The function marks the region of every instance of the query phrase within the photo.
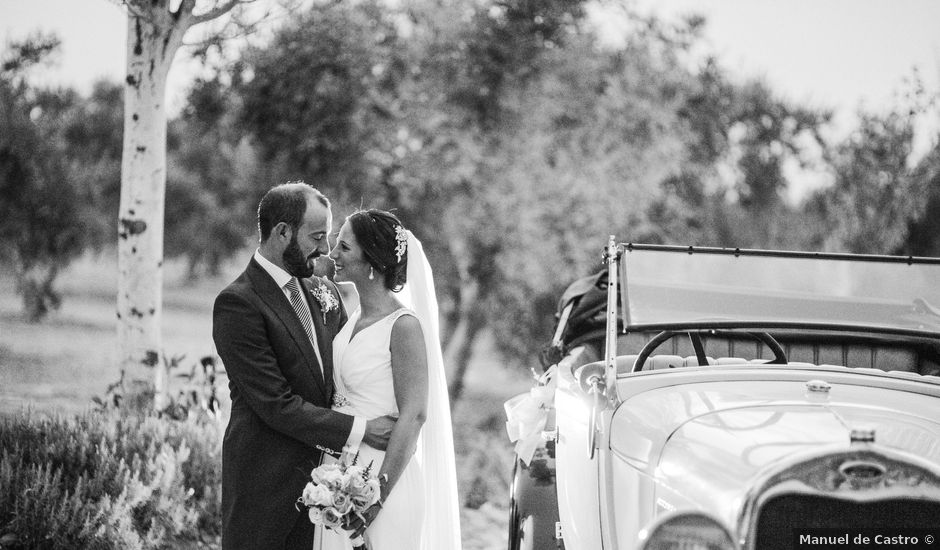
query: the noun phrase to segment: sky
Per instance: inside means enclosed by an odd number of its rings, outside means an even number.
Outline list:
[[[62,47],[53,69],[43,75],[51,82],[72,85],[83,91],[89,91],[93,81],[102,77],[120,81],[125,57],[125,16],[122,8],[108,0],[0,0],[0,40],[4,45],[11,39],[21,39],[34,31],[55,32],[62,39]]]
[[[909,88],[915,69],[926,90],[940,95],[940,0],[634,0],[637,11],[669,20],[695,12],[706,17],[706,26],[699,56],[714,55],[721,66],[735,79],[763,79],[780,96],[803,105],[830,108],[835,116],[829,138],[836,140],[845,138],[856,126],[858,111],[885,112],[897,106],[898,95]],[[784,167],[790,180],[789,198],[796,203],[808,190],[829,184],[833,180],[830,173],[798,168],[794,162]],[[913,153],[909,161],[914,163],[936,145],[940,134],[940,107],[934,109],[918,121]],[[618,23],[615,16],[600,19],[614,29]]]
[[[842,114],[852,115],[860,106],[868,110],[880,110],[890,106],[894,95],[912,75],[915,66],[928,89],[940,90],[940,1],[934,0],[637,0],[639,10],[673,18],[694,11],[707,17],[705,46],[718,57],[722,66],[739,76],[764,78],[783,96],[806,104],[833,107]]]
[[[894,106],[894,98],[917,68],[927,90],[940,91],[940,0],[631,0],[641,13],[654,13],[668,20],[692,12],[706,16],[705,36],[699,55],[713,54],[734,79],[762,78],[783,97],[814,106],[830,107],[836,111],[835,131],[844,135],[851,131],[857,110],[882,111]],[[64,45],[55,65],[37,76],[47,83],[71,85],[86,93],[97,78],[122,79],[126,30],[123,10],[112,0],[0,0],[0,44],[38,30],[57,32]],[[177,63],[170,75],[168,101],[171,111],[180,107],[193,70],[184,63]],[[926,151],[937,139],[940,122],[936,113],[922,122],[916,151]],[[608,11],[596,18],[612,36],[616,34],[617,17]]]
[[[860,104],[872,109],[886,104],[902,82],[917,66],[925,82],[933,89],[940,89],[940,0],[633,0],[641,12],[651,12],[669,18],[693,11],[707,16],[705,45],[731,72],[748,77],[764,77],[779,91],[794,99],[854,111]],[[0,0],[0,43],[39,29],[57,32],[64,41],[58,64],[43,77],[87,91],[96,78],[121,79],[126,36],[123,10],[113,0]],[[185,74],[178,78],[185,88]],[[616,17],[606,19],[615,24]]]

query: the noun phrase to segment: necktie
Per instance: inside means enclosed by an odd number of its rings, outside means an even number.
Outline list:
[[[304,300],[300,292],[298,282],[296,278],[292,278],[285,286],[290,291],[290,302],[315,350],[316,354],[319,359],[319,352],[316,348],[316,342],[313,331],[312,320],[309,310],[305,307]]]

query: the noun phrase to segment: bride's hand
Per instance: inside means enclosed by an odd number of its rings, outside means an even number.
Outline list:
[[[355,517],[348,525],[344,527],[347,531],[351,531],[350,539],[354,540],[362,535],[375,519],[381,510],[382,506],[379,502],[364,511],[361,517]]]

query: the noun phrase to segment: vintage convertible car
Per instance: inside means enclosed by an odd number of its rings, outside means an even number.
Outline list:
[[[532,391],[507,402],[508,428],[519,455],[511,484],[509,549],[692,549],[875,548],[885,544],[903,548],[940,548],[940,366],[940,259],[618,244],[612,238],[604,250],[606,266],[599,274],[573,283],[561,299],[555,336],[545,355],[546,372]]]

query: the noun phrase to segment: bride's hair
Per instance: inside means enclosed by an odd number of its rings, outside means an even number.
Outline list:
[[[347,218],[357,242],[363,251],[365,258],[376,271],[384,276],[384,286],[394,292],[399,292],[403,287],[407,278],[407,240],[404,228],[399,219],[391,212],[375,209],[356,211]]]

